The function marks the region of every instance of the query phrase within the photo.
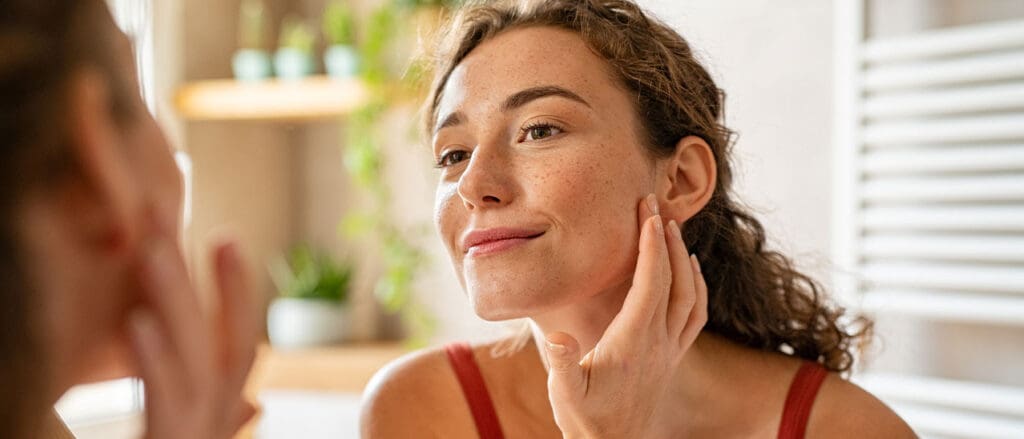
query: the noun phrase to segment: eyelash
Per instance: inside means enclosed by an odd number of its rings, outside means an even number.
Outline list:
[[[454,150],[442,154],[435,164],[435,168],[440,169],[446,168],[454,165],[459,162],[448,164],[445,161],[454,154],[459,153],[463,153],[468,156],[470,152],[463,150]]]
[[[565,131],[561,126],[548,122],[533,122],[520,130],[519,141],[525,141],[525,137],[533,130],[539,128],[547,128],[559,131],[559,134]],[[535,139],[538,140],[546,140],[544,139]]]
[[[519,142],[525,141],[525,137],[533,130],[539,128],[546,128],[556,130],[560,133],[564,131],[559,125],[546,122],[534,122],[522,128],[520,131]],[[469,155],[469,152],[464,150],[454,150],[443,154],[441,156],[434,165],[436,169],[441,169],[453,166],[461,161],[454,163],[447,163],[448,159],[455,154],[461,153]],[[541,141],[545,139],[537,139]]]

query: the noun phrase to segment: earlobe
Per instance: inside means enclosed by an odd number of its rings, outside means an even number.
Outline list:
[[[137,211],[138,200],[133,190],[129,163],[119,144],[118,128],[111,114],[109,87],[101,74],[94,69],[84,68],[70,76],[66,109],[67,145],[74,169],[72,176],[75,209],[85,209],[90,222],[91,241],[115,251],[125,246],[136,233],[133,226],[132,214]]]
[[[687,136],[679,141],[672,156],[666,159],[662,203],[662,209],[666,220],[674,219],[681,224],[695,215],[709,202],[717,184],[717,164],[711,149],[705,140],[696,136]]]

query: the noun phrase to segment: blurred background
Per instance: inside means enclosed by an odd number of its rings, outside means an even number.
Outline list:
[[[773,244],[826,284],[841,303],[876,317],[878,337],[852,378],[891,404],[924,437],[1024,437],[1024,2],[1016,0],[731,0],[639,0],[641,4],[687,37],[727,94],[727,122],[737,133],[738,193],[763,219]],[[418,0],[109,0],[121,26],[135,42],[144,94],[174,145],[187,183],[185,250],[201,287],[209,285],[207,251],[210,241],[229,233],[243,242],[266,304],[268,336],[254,368],[250,391],[263,405],[262,415],[241,437],[282,438],[356,437],[360,393],[374,370],[411,349],[458,340],[486,340],[515,330],[522,322],[486,323],[475,316],[464,298],[431,223],[435,176],[429,151],[418,134],[418,112],[430,71],[415,61],[454,2]],[[57,407],[79,437],[135,437],[140,427],[141,386],[131,379],[76,387]]]

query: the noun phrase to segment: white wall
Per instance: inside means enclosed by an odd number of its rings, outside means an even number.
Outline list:
[[[738,198],[750,205],[762,220],[775,246],[797,259],[798,263],[824,282],[828,281],[827,257],[830,253],[832,97],[832,2],[817,0],[791,0],[781,7],[779,2],[764,0],[724,1],[716,0],[640,0],[641,4],[681,33],[691,44],[726,94],[726,122],[738,135],[735,152]]]

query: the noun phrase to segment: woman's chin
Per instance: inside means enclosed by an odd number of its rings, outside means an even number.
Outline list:
[[[474,302],[474,310],[477,316],[486,321],[497,322],[517,319],[527,317],[527,313],[499,304],[489,303]]]
[[[470,295],[475,313],[483,320],[495,322],[526,318],[543,313],[552,306],[550,297],[527,294],[512,294],[507,290],[499,292],[487,293],[472,292]]]

